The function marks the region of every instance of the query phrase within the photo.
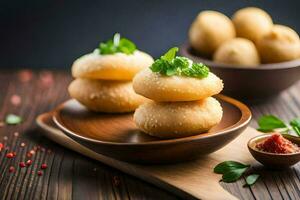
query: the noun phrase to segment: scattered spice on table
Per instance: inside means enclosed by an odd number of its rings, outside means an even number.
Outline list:
[[[10,152],[6,154],[6,157],[9,158],[13,158],[14,156],[13,152]]]
[[[39,170],[38,173],[37,171],[38,176],[42,176],[43,174],[43,172]]]
[[[12,166],[9,167],[9,172],[11,173],[15,172],[15,168]]]
[[[26,166],[30,166],[32,164],[32,160],[27,160],[26,162]]]
[[[0,153],[4,147],[3,143],[0,143]]]
[[[41,166],[41,169],[46,169],[47,168],[47,164],[43,163]]]
[[[23,168],[27,166],[26,165],[24,162],[20,162],[19,165],[22,169]]]
[[[18,74],[19,80],[24,83],[27,82],[29,82],[32,78],[33,74],[31,70],[21,70]]]
[[[10,100],[11,104],[15,106],[19,106],[21,103],[21,97],[19,95],[15,94],[11,96]]]

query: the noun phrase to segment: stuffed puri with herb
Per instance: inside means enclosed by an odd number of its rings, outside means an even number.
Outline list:
[[[137,126],[146,133],[161,138],[176,138],[194,135],[205,132],[220,122],[222,117],[222,108],[219,102],[211,96],[217,94],[222,90],[223,86],[222,80],[209,71],[208,67],[200,63],[194,63],[189,59],[184,57],[176,56],[178,48],[174,47],[158,59],[148,68],[143,70],[137,74],[133,80],[133,86],[136,93],[153,100],[143,104],[135,111],[134,120]]]
[[[133,89],[131,80],[137,72],[149,66],[154,62],[151,56],[138,50],[133,42],[125,38],[121,38],[119,34],[115,34],[114,38],[105,42],[100,43],[99,48],[92,53],[83,56],[75,61],[72,67],[72,75],[76,78],[70,85],[68,89],[71,96],[89,109],[93,111],[111,113],[121,113],[134,111],[140,104],[144,103],[147,99],[135,93]]]

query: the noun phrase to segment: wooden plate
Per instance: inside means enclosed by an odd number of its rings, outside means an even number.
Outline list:
[[[292,85],[299,80],[300,74],[300,59],[286,62],[278,63],[266,64],[262,64],[256,67],[235,66],[228,64],[217,63],[207,58],[205,58],[193,51],[189,44],[186,43],[181,46],[180,50],[180,54],[191,59],[196,62],[201,62],[206,64],[210,67],[211,71],[220,77],[224,82],[225,87],[222,93],[231,96],[247,100],[263,100],[278,94]]]
[[[222,105],[224,113],[222,120],[218,125],[214,127],[208,132],[193,136],[183,138],[162,140],[145,134],[138,130],[132,119],[132,114],[103,114],[91,112],[74,100],[69,100],[58,107],[53,114],[53,119],[56,125],[69,136],[81,144],[86,146],[101,154],[125,161],[143,163],[168,163],[194,159],[202,155],[211,153],[221,148],[238,136],[247,126],[251,118],[251,113],[247,106],[236,100],[222,95],[215,96]]]

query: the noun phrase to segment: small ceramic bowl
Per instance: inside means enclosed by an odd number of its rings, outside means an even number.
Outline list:
[[[297,81],[300,80],[300,60],[295,60],[281,63],[263,64],[255,67],[235,66],[228,64],[217,63],[210,60],[206,58],[200,56],[192,49],[188,43],[185,44],[180,47],[180,54],[191,59],[196,62],[201,62],[209,66],[211,71],[220,77],[224,82],[224,88],[223,93],[229,96],[235,97],[239,99],[248,100],[259,100],[268,98],[274,96],[278,94],[292,85]]]
[[[271,153],[260,151],[255,148],[256,144],[261,141],[266,139],[272,135],[270,134],[264,134],[255,137],[249,140],[247,145],[250,152],[255,159],[262,164],[269,168],[280,169],[289,167],[293,165],[294,165],[300,161],[300,152],[287,154],[279,154]],[[283,134],[283,137],[300,146],[300,138],[291,135]]]

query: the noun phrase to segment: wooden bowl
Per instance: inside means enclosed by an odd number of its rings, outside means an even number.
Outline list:
[[[53,120],[58,127],[69,136],[78,142],[97,152],[123,161],[143,163],[169,163],[195,159],[203,155],[211,153],[221,148],[238,136],[247,126],[251,118],[251,113],[247,106],[236,100],[219,94],[217,98],[222,105],[224,113],[222,120],[218,125],[214,127],[208,132],[193,136],[183,138],[162,140],[164,139],[153,137],[141,132],[135,125],[132,119],[132,113],[128,114],[107,114],[90,112],[75,100],[69,100],[59,106],[53,113]]]
[[[253,100],[259,100],[268,98],[278,94],[292,85],[297,81],[300,80],[300,60],[295,60],[286,62],[269,64],[262,64],[258,66],[254,67],[249,67],[235,66],[228,64],[217,63],[210,60],[206,58],[200,56],[192,49],[188,43],[186,43],[180,47],[180,54],[191,59],[196,62],[201,62],[209,66],[212,72],[219,76],[224,82],[225,87],[223,91],[224,94],[235,97],[240,99]]]
[[[271,134],[263,134],[250,139],[247,145],[250,152],[255,159],[262,164],[269,168],[280,169],[289,167],[293,165],[294,165],[300,161],[300,152],[288,154],[279,154],[271,153],[260,151],[255,148],[256,143],[265,139],[271,136]],[[283,137],[300,146],[300,138],[298,137],[293,136],[285,134],[283,134]]]

